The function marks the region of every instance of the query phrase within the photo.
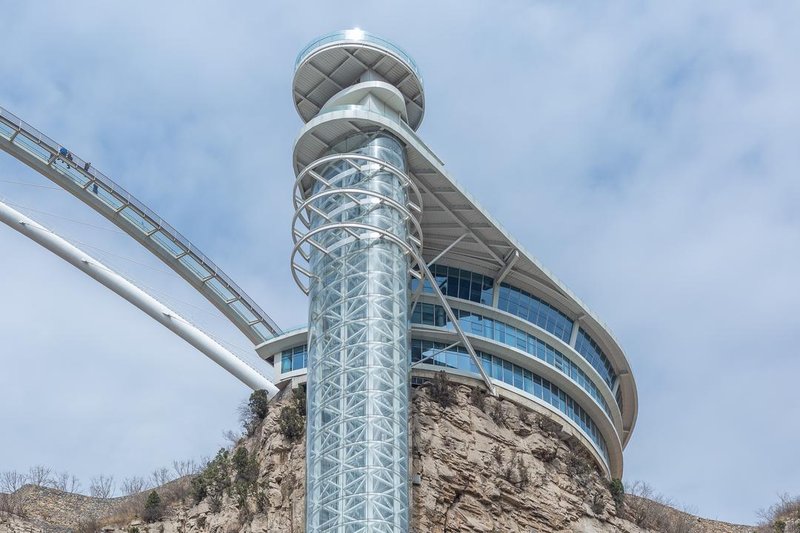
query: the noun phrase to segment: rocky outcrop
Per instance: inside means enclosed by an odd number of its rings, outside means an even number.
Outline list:
[[[489,532],[528,533],[638,533],[651,530],[666,533],[749,533],[755,528],[700,519],[654,502],[629,496],[624,504],[615,502],[607,483],[578,443],[556,423],[509,401],[479,395],[467,386],[451,383],[446,402],[425,387],[414,390],[411,422],[413,531],[420,533]],[[214,477],[224,490],[210,486],[199,504],[188,494],[171,504],[162,520],[146,525],[133,516],[121,517],[113,499],[94,508],[109,533],[213,533],[304,533],[304,439],[289,439],[281,432],[282,412],[296,401],[288,392],[274,402],[264,422],[219,461],[226,466]],[[90,498],[64,497],[64,502],[26,506],[30,520],[0,519],[0,533],[37,533],[46,531],[43,522],[76,530],[78,499],[88,506],[97,504]],[[254,461],[258,471],[252,476],[247,475],[247,461]],[[52,492],[40,496],[51,501]]]
[[[558,532],[605,533],[647,531],[636,525],[654,517],[651,511],[644,517],[636,516],[637,502],[632,499],[628,505],[617,506],[605,480],[579,445],[554,422],[508,401],[477,395],[467,386],[455,384],[454,405],[445,409],[423,389],[415,395],[412,422],[413,468],[421,477],[413,492],[415,531],[432,533],[465,532],[554,533]],[[677,525],[684,526],[679,531],[703,533],[742,533],[753,530],[749,527],[703,521],[666,507],[659,515],[665,532]]]
[[[26,485],[15,494],[27,515],[33,517],[41,523],[55,525],[62,528],[74,529],[89,517],[109,517],[117,513],[125,504],[128,498],[112,498],[104,499],[66,492],[50,488],[33,485]]]

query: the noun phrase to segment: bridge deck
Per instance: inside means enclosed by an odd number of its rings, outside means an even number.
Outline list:
[[[136,240],[176,272],[215,306],[256,345],[282,332],[276,323],[239,287],[215,264],[168,223],[123,188],[87,162],[69,151],[64,152],[62,146],[0,106],[0,148],[69,192],[109,220]]]

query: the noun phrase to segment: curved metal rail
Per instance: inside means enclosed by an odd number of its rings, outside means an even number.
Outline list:
[[[408,255],[410,264],[409,274],[422,281],[428,280],[453,325],[455,334],[471,356],[491,394],[496,396],[497,392],[474,348],[461,327],[459,321],[421,255],[423,234],[418,218],[422,213],[422,201],[419,189],[406,173],[382,160],[362,154],[346,153],[325,156],[315,161],[299,172],[294,185],[293,200],[296,211],[292,223],[292,235],[294,246],[291,255],[291,270],[295,281],[305,294],[309,295],[310,285],[302,282],[301,275],[310,279],[313,275],[310,270],[300,265],[298,256],[308,264],[312,247],[326,254],[330,251],[314,240],[315,236],[333,230],[341,230],[351,235],[347,239],[366,240],[381,239],[391,241],[400,247]],[[315,200],[332,195],[343,195],[354,204],[366,204],[371,206],[385,204],[397,211],[410,228],[409,242],[405,242],[387,230],[373,225],[351,222],[334,222],[314,205]],[[364,172],[368,173],[387,172],[396,177],[410,192],[407,205],[402,205],[390,198],[369,190],[349,188],[337,188],[339,182],[350,172]],[[332,179],[326,180],[319,171],[326,165],[343,160],[351,167],[349,171],[341,172]],[[327,220],[323,225],[312,229],[311,211]],[[303,184],[307,177],[322,186],[316,190],[312,185],[304,190]]]
[[[376,158],[361,154],[344,153],[327,156],[319,159],[300,172],[295,182],[293,196],[294,207],[296,211],[292,221],[292,234],[294,246],[291,256],[292,275],[298,285],[305,294],[309,295],[309,287],[300,280],[299,274],[311,278],[310,272],[298,263],[298,255],[307,263],[310,259],[310,246],[327,253],[326,249],[312,239],[316,235],[332,229],[341,229],[356,239],[365,238],[366,233],[376,238],[391,240],[403,248],[412,260],[412,265],[421,260],[422,232],[418,218],[421,213],[421,196],[418,189],[405,173],[389,164]],[[410,225],[412,230],[407,243],[378,227],[349,223],[332,223],[328,217],[313,205],[317,199],[335,195],[343,195],[354,204],[366,204],[371,206],[388,205],[399,213],[404,221]],[[328,164],[344,160],[351,168],[349,172],[366,172],[372,174],[380,172],[387,172],[399,179],[404,186],[410,189],[414,197],[404,206],[391,199],[373,191],[338,187],[338,183],[348,172],[341,173],[331,180],[326,180],[317,170]],[[307,177],[323,185],[323,189],[306,194],[302,184]],[[328,220],[328,224],[312,230],[310,216],[312,211]],[[418,278],[420,274],[411,268],[410,274]],[[301,224],[305,229],[298,228]]]
[[[0,106],[0,148],[58,185],[101,214],[136,240],[177,273],[206,298],[252,342],[256,345],[283,332],[274,321],[212,261],[160,217],[124,189],[91,165]]]

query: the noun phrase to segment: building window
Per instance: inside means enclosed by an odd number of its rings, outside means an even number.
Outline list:
[[[469,271],[443,265],[433,265],[430,269],[438,286],[444,295],[472,301],[486,305],[491,306],[493,297],[493,281],[491,277]],[[430,293],[434,292],[429,280],[425,280],[423,291]],[[411,285],[412,291],[416,290],[419,280],[413,279]]]
[[[611,413],[608,403],[590,377],[569,358],[549,344],[513,326],[483,316],[479,314],[455,308],[453,311],[465,333],[485,337],[520,350],[547,363],[575,382],[595,400],[611,418]],[[418,303],[411,318],[412,323],[432,326],[452,328],[442,307],[438,305]],[[604,371],[599,373],[605,382],[605,367],[601,367]],[[491,376],[501,380],[502,376]]]
[[[547,331],[563,341],[569,343],[574,323],[566,315],[549,304],[527,292],[502,282],[499,290],[498,305],[499,309],[510,313],[534,324]]]
[[[608,359],[597,343],[581,328],[579,328],[575,348],[600,374],[612,390],[617,379],[617,375]]]
[[[306,368],[307,364],[307,349],[306,345],[301,345],[283,351],[281,357],[281,373],[286,373]]]

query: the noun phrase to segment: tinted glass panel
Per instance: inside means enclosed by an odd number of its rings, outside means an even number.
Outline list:
[[[573,322],[564,314],[549,304],[527,292],[502,282],[499,291],[498,308],[524,319],[544,329],[568,344],[572,333]]]
[[[611,412],[608,404],[591,378],[568,357],[549,344],[526,332],[512,326],[483,316],[472,312],[454,308],[454,312],[462,329],[467,333],[485,337],[523,351],[547,363],[575,382],[593,398],[603,409],[611,417]],[[452,328],[444,312],[444,308],[438,305],[425,303],[418,303],[411,318],[412,323],[433,326]],[[600,374],[605,381],[605,367]],[[501,376],[493,376],[501,380]]]
[[[443,293],[447,296],[469,300],[488,305],[492,305],[492,291],[493,281],[491,277],[456,268],[443,265],[432,265],[431,271],[439,286]]]
[[[301,345],[283,351],[281,355],[281,372],[284,373],[306,368],[307,364],[307,357],[306,359],[307,349],[306,345]]]
[[[578,332],[575,348],[598,372],[612,389],[617,379],[617,376],[610,362],[598,344],[581,328]]]

